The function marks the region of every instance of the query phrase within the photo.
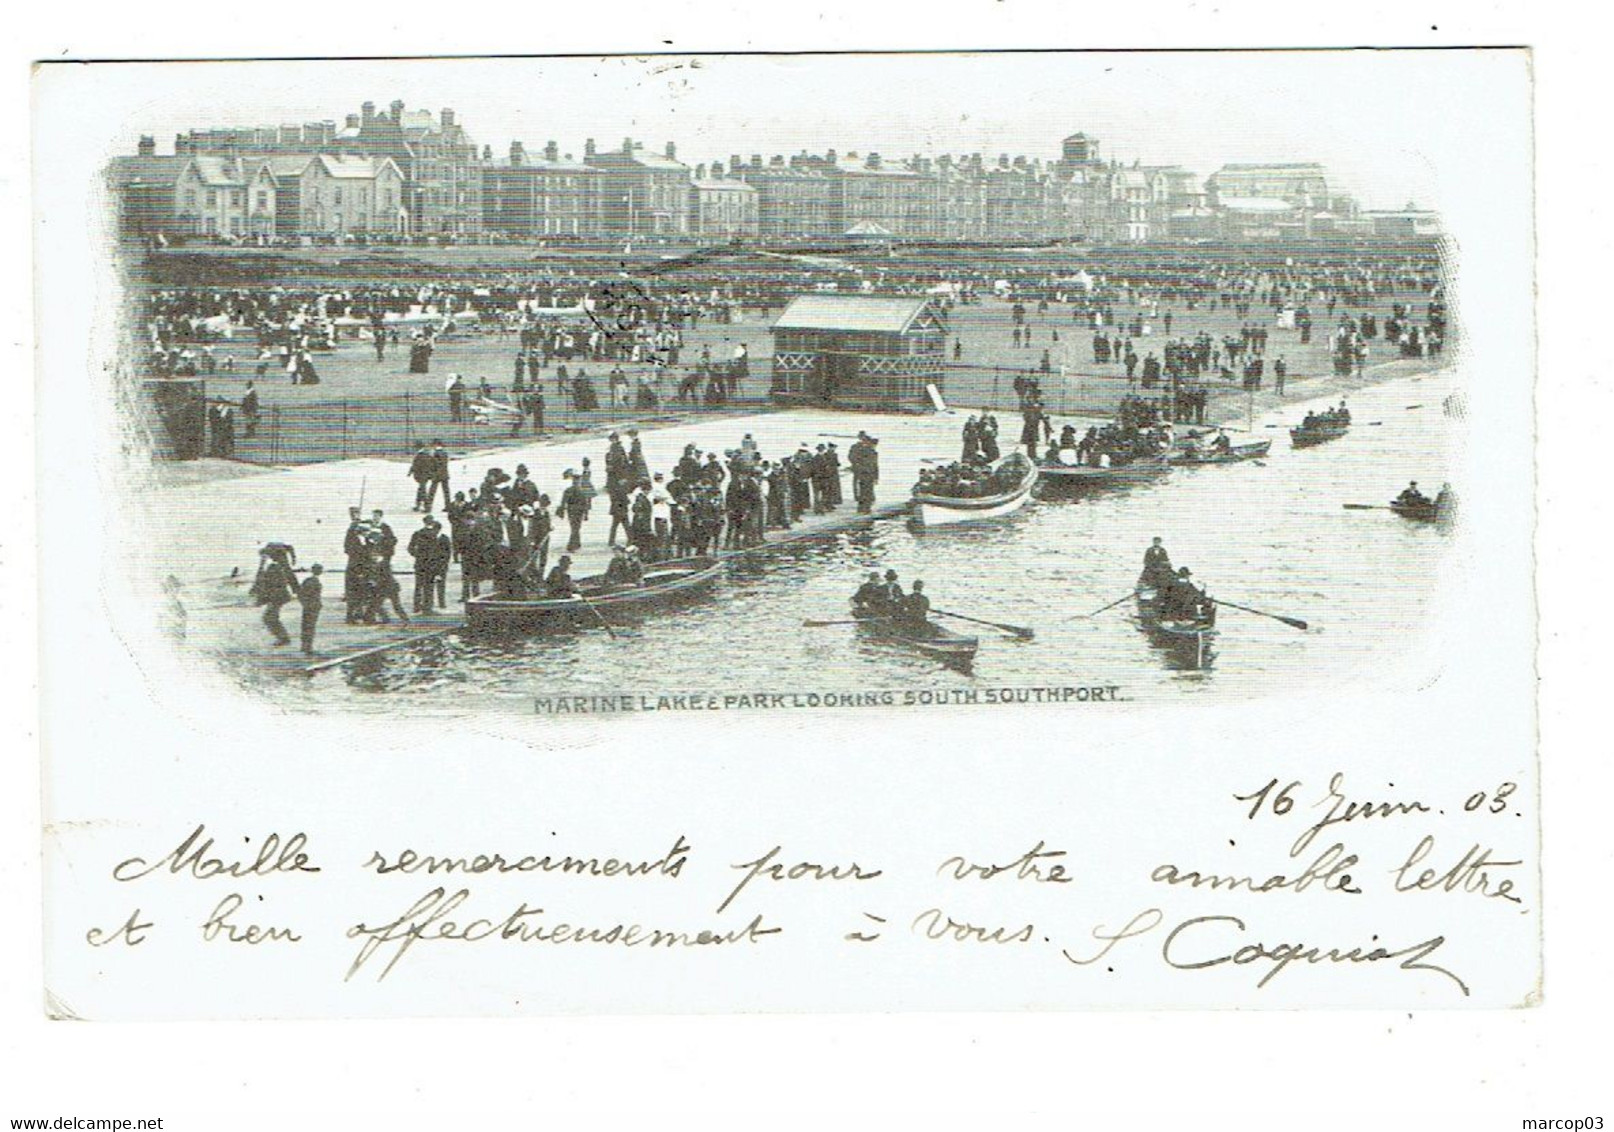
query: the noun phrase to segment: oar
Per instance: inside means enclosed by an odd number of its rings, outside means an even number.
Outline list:
[[[844,625],[858,624],[863,622],[856,619],[830,620],[820,620],[808,619],[803,621],[804,626],[811,627],[820,627]]]
[[[1119,605],[1135,596],[1135,591],[1129,591],[1128,593],[1103,607],[1091,613],[1085,614],[1078,614],[1065,620],[1083,619],[1092,618]]]
[[[598,609],[584,597],[580,594],[573,594],[573,598],[583,604],[595,617],[613,640],[617,639],[617,635]]]
[[[368,648],[331,660],[322,662],[306,667],[303,671],[305,675],[312,675],[366,657],[379,654],[399,647],[442,636],[460,629],[461,625],[454,625],[413,635],[381,645]]]
[[[933,608],[932,612],[940,616],[944,616],[996,628],[1022,639],[1032,639],[1035,635],[1033,630],[1029,628],[985,620],[961,614]]]
[[[1393,508],[1383,505],[1371,505],[1350,503],[1342,504],[1344,509],[1353,510],[1393,510]]]
[[[1266,612],[1236,604],[1220,598],[1213,598],[1214,603],[1276,620],[1300,630],[1305,630],[1309,627],[1306,621]]]

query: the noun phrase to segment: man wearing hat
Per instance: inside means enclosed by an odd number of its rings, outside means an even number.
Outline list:
[[[297,586],[297,596],[301,607],[300,632],[302,653],[306,656],[312,656],[317,623],[322,606],[322,564],[315,563],[310,566],[308,576]]]
[[[883,612],[886,592],[881,582],[881,574],[877,571],[871,571],[866,582],[862,584],[854,594],[852,600],[854,615],[875,615]]]
[[[450,474],[448,454],[441,439],[433,439],[427,463],[428,479],[423,509],[428,513],[432,511],[438,490],[441,489],[444,504],[446,509],[450,498],[449,478]]]
[[[425,511],[430,510],[426,504],[428,489],[432,476],[431,464],[432,458],[431,448],[423,441],[412,458],[407,474],[418,484],[414,504],[412,509],[416,511]]]
[[[452,543],[435,517],[428,515],[423,519],[421,528],[412,534],[407,550],[414,561],[415,579],[413,609],[416,614],[432,613],[434,607],[441,608],[446,607],[446,576],[452,555]]]
[[[464,398],[465,386],[463,376],[457,372],[450,376],[445,387],[448,397],[450,420],[457,423],[463,421],[464,413]],[[412,368],[411,372],[424,372],[423,370],[417,371]]]
[[[898,573],[894,570],[888,569],[884,576],[884,601],[887,609],[893,611],[901,609],[906,597],[900,583]]]
[[[1163,540],[1159,537],[1154,537],[1150,547],[1146,549],[1143,567],[1143,581],[1148,585],[1160,590],[1170,585],[1173,574],[1169,553],[1163,545]]]
[[[505,501],[511,508],[520,508],[536,503],[539,493],[537,486],[529,477],[529,470],[525,464],[517,464],[515,479],[505,488]]]
[[[349,508],[350,523],[344,539],[344,551],[347,561],[347,567],[344,576],[344,598],[346,609],[346,621],[351,624],[359,622],[362,612],[363,600],[361,596],[367,563],[368,528],[361,518],[361,509],[355,506]]]
[[[567,548],[568,553],[574,553],[581,548],[581,527],[588,517],[590,509],[590,503],[587,497],[577,484],[574,471],[569,469],[563,474],[568,483],[562,493],[555,515],[564,519],[569,523],[570,533]]]
[[[858,440],[849,447],[848,458],[853,477],[854,499],[859,513],[872,513],[876,486],[879,478],[879,466],[877,448],[877,440],[864,431],[859,431]]]

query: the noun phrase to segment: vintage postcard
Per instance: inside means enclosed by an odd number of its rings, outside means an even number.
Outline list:
[[[1534,326],[1530,56],[1524,50],[1021,52],[40,64],[35,82],[49,1010],[85,1019],[632,1012],[1527,1006],[1541,995],[1532,555]]]

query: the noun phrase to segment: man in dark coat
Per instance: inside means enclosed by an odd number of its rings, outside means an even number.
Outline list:
[[[871,513],[874,504],[875,488],[879,478],[879,465],[877,447],[878,441],[865,432],[860,431],[858,440],[849,448],[848,459],[852,472],[855,504],[859,513]]]
[[[309,574],[296,589],[301,609],[301,650],[304,655],[312,656],[317,624],[321,609],[323,584],[321,580],[323,569],[319,562],[310,566]]]
[[[248,438],[255,437],[258,428],[261,412],[259,396],[253,382],[249,381],[247,385],[240,404],[240,413],[243,424],[243,435]]]
[[[362,612],[363,601],[361,597],[367,561],[368,530],[361,518],[359,507],[350,507],[350,524],[344,539],[344,551],[348,565],[344,577],[344,596],[346,621],[351,624],[359,622]]]
[[[429,486],[432,479],[432,456],[430,447],[423,442],[414,454],[407,474],[418,484],[414,504],[412,509],[416,511],[428,510],[427,502]]]
[[[276,646],[289,644],[290,637],[280,620],[280,609],[294,597],[297,589],[295,578],[284,556],[267,549],[263,552],[258,572],[253,584],[252,593],[254,601],[264,607],[262,619]]]
[[[450,540],[435,517],[429,515],[424,518],[422,527],[413,533],[407,549],[414,562],[415,578],[413,609],[416,614],[432,613],[435,605],[446,606],[444,585],[453,550]]]
[[[1170,558],[1161,538],[1156,537],[1145,553],[1143,571],[1143,579],[1145,583],[1161,590],[1170,584],[1173,574]]]
[[[389,565],[397,547],[398,540],[392,528],[384,521],[383,512],[380,508],[372,510],[371,539],[374,548]]]
[[[590,500],[583,490],[579,488],[572,472],[568,471],[565,475],[569,482],[562,493],[555,515],[567,520],[570,530],[567,548],[568,553],[575,553],[581,546],[581,526],[588,518],[591,507]]]
[[[449,456],[441,440],[434,438],[428,460],[428,486],[423,507],[428,514],[432,511],[437,493],[440,488],[446,510],[450,498],[449,465]]]

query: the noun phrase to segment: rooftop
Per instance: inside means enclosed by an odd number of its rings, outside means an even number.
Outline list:
[[[903,333],[930,306],[926,298],[831,295],[804,295],[793,299],[774,325],[773,330],[815,330],[890,333]]]

